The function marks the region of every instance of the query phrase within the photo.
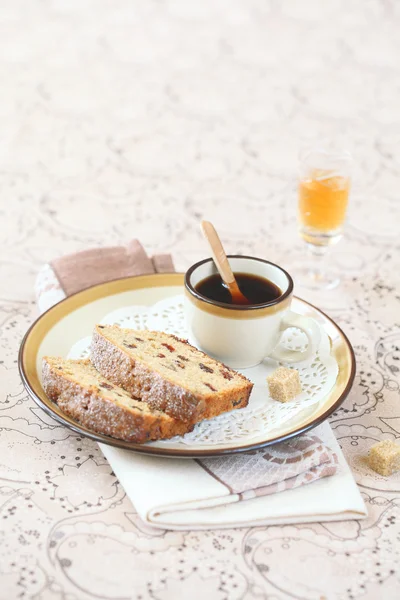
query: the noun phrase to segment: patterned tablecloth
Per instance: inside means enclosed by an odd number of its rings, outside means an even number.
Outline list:
[[[3,0],[0,7],[0,181],[0,312],[1,316],[0,397],[0,597],[42,600],[143,599],[277,600],[300,598],[308,600],[397,599],[400,595],[400,477],[382,478],[369,471],[362,460],[366,450],[375,440],[400,438],[400,264],[399,241],[400,205],[400,3],[393,0],[302,0],[112,1],[104,0]],[[202,215],[216,223],[229,251],[268,257],[290,270],[304,253],[296,231],[296,155],[302,144],[334,136],[357,157],[346,238],[334,250],[333,261],[345,277],[342,287],[324,297],[311,297],[343,327],[354,345],[358,363],[356,383],[344,405],[331,417],[331,424],[358,481],[370,514],[366,521],[190,533],[156,531],[143,526],[97,446],[53,422],[28,398],[17,372],[17,352],[22,336],[37,314],[32,291],[39,265],[58,255],[91,246],[121,243],[138,236],[149,252],[171,251],[180,270],[206,254],[198,225]]]

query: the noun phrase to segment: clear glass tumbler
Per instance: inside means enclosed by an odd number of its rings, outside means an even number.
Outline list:
[[[300,234],[307,244],[311,255],[309,263],[297,270],[300,285],[312,289],[331,289],[337,286],[340,280],[337,274],[333,273],[331,268],[327,268],[326,257],[329,246],[337,243],[342,237],[349,195],[352,160],[351,154],[346,151],[332,151],[326,148],[317,147],[301,151],[299,159],[298,218]]]

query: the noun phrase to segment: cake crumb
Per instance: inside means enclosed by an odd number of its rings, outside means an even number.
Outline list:
[[[275,400],[285,403],[293,399],[302,392],[299,374],[297,370],[284,367],[280,367],[266,378],[267,380],[271,397]]]
[[[384,440],[377,443],[370,448],[368,459],[368,463],[371,469],[384,476],[390,475],[400,470],[400,445],[390,440]]]

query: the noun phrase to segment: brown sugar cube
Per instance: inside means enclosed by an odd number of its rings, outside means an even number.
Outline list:
[[[275,400],[285,403],[293,399],[302,392],[300,380],[298,371],[295,369],[291,369],[284,367],[280,367],[266,378],[267,380],[271,397]]]
[[[371,469],[384,476],[388,476],[400,470],[400,446],[391,440],[384,440],[372,446],[369,453],[368,462]]]

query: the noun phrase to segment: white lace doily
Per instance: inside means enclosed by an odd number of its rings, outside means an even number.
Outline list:
[[[303,391],[294,401],[283,404],[270,398],[266,378],[278,365],[275,361],[267,359],[260,365],[242,371],[254,384],[249,404],[246,408],[225,413],[212,419],[198,423],[192,431],[184,436],[163,441],[162,444],[177,443],[188,445],[217,445],[253,439],[280,427],[286,422],[294,418],[304,409],[317,403],[327,395],[335,383],[338,372],[338,366],[335,360],[330,354],[330,342],[326,333],[321,328],[321,341],[317,356],[308,364],[303,363],[291,366],[298,369]],[[101,320],[101,324],[117,324],[123,327],[164,331],[191,340],[186,327],[183,306],[183,296],[179,295],[165,299],[150,307],[138,306],[131,306],[118,309],[108,314]],[[281,344],[292,349],[304,349],[307,343],[307,338],[299,329],[291,328],[285,332]],[[91,337],[86,337],[74,344],[69,353],[69,358],[86,358],[89,354]]]

